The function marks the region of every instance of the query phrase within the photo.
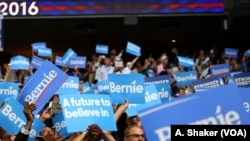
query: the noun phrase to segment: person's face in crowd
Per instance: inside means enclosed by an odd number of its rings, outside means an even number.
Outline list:
[[[104,64],[108,66],[110,65],[110,59],[109,58],[105,58],[104,60]]]
[[[204,57],[205,53],[204,54],[204,50],[200,50],[199,52],[199,56],[202,57]]]
[[[128,135],[126,137],[125,135],[124,141],[145,141],[144,133],[142,129],[138,127],[132,127],[129,131]]]
[[[162,60],[163,65],[164,64],[168,64],[168,58],[166,58]]]
[[[52,128],[48,127],[44,127],[40,134],[40,136],[44,137],[45,139],[48,138],[54,138],[55,136],[55,134]]]
[[[53,98],[53,102],[58,103],[59,103],[59,96],[57,95],[56,94]]]
[[[171,50],[173,54],[178,55],[178,51],[177,48],[174,48]]]
[[[180,72],[184,72],[184,67],[183,66],[179,66],[178,68]]]
[[[92,56],[92,60],[95,61],[99,60],[98,59],[98,58],[94,53]]]

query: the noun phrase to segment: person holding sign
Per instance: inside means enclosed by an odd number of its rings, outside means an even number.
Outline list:
[[[104,58],[104,63],[100,66],[97,68],[96,73],[95,79],[98,81],[108,80],[108,74],[112,74],[114,72],[114,68],[111,64],[111,62],[109,58]]]
[[[195,70],[197,71],[199,79],[201,79],[205,78],[208,73],[209,75],[209,67],[210,57],[209,59],[208,55],[206,55],[204,50],[200,50],[199,52],[199,56],[196,58],[194,68],[195,66]]]
[[[24,108],[23,112],[27,120],[26,124],[25,125],[17,135],[18,136],[16,136],[14,141],[27,141],[29,136],[29,133],[31,129],[31,127],[33,123],[34,117],[32,113],[32,111],[36,109],[36,104],[32,103],[25,102]]]
[[[94,124],[93,124],[88,127],[87,132],[84,132],[76,134],[76,137],[75,137],[70,140],[75,141],[101,141],[99,140],[108,141],[115,141],[115,140],[111,134],[109,133],[111,132],[106,132],[102,131],[102,130],[98,125]]]

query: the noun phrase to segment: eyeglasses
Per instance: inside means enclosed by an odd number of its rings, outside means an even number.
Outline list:
[[[130,134],[132,135],[127,135],[127,137],[131,137],[130,136],[134,138],[139,138],[140,137],[145,138],[144,134]]]

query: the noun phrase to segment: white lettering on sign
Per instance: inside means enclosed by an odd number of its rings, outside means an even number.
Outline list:
[[[24,60],[11,60],[10,65],[29,65],[29,62],[27,60],[23,59]]]
[[[186,81],[197,80],[197,75],[190,74],[189,76],[183,76],[185,77],[180,76],[176,76],[177,82],[182,82]]]
[[[22,118],[18,117],[18,115],[16,113],[12,112],[13,108],[8,104],[6,104],[1,111],[1,112],[4,116],[8,117],[9,120],[13,123],[19,128],[22,128],[26,123]],[[36,131],[33,129],[31,129],[30,133],[30,137],[36,137],[37,135]]]
[[[56,122],[54,125],[57,132],[58,132],[62,129],[66,127],[66,125],[65,121],[59,121],[61,122]]]
[[[229,73],[229,69],[228,68],[225,68],[217,70],[212,70],[212,74],[215,75],[224,74],[225,73]]]
[[[72,80],[68,82],[64,82],[62,86],[64,88],[74,88],[78,89],[79,85],[79,83],[75,83],[74,80]]]
[[[134,81],[130,84],[132,85],[117,85],[113,82],[110,82],[110,91],[113,93],[142,93],[143,91],[143,86],[141,85],[136,85],[136,81]]]
[[[18,90],[13,89],[11,85],[8,89],[6,89],[0,88],[0,95],[17,95],[18,94]]]
[[[30,94],[25,97],[25,101],[32,103],[35,103],[36,101],[44,91],[57,76],[57,72],[55,70],[51,70],[48,74],[44,73],[44,77],[40,82],[31,93],[32,94]]]
[[[79,60],[70,60],[70,64],[73,65],[84,65],[85,63],[85,61]]]
[[[63,63],[66,63],[70,58],[71,57],[75,54],[74,53],[73,51],[71,52],[67,55],[63,61]]]

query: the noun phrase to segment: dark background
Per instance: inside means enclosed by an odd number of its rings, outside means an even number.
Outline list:
[[[137,17],[137,24],[131,25],[125,24],[125,17],[110,17],[106,16],[94,17],[68,18],[62,18],[20,19],[4,19],[3,34],[4,52],[0,52],[0,63],[8,63],[11,56],[18,55],[23,55],[28,57],[32,57],[31,48],[31,43],[38,42],[46,42],[48,47],[52,48],[53,52],[53,58],[56,56],[62,56],[68,48],[72,48],[80,56],[87,56],[88,58],[95,52],[95,46],[97,43],[109,45],[110,49],[115,48],[119,51],[125,49],[127,40],[133,42],[142,47],[142,58],[151,54],[156,57],[165,52],[169,53],[170,49],[173,47],[177,47],[182,51],[187,50],[191,53],[194,51],[201,49],[207,49],[217,47],[219,51],[223,51],[224,47],[234,48],[238,48],[242,51],[244,51],[250,47],[249,38],[250,40],[250,12],[249,4],[245,2],[239,3],[225,4],[225,13],[221,14],[182,15],[144,16]],[[125,59],[132,59],[133,56],[125,53],[124,55]],[[227,27],[224,26],[224,20],[227,20]],[[176,39],[176,43],[171,42],[172,39]]]

